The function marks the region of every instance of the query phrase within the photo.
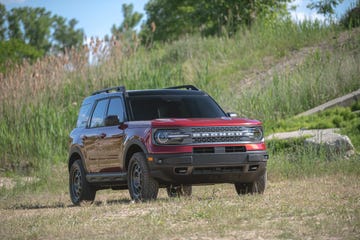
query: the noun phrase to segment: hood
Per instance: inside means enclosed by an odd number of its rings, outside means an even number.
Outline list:
[[[189,119],[185,118],[178,118],[160,119],[156,119],[151,121],[152,128],[153,127],[190,127],[194,126],[195,127],[199,127],[204,126],[202,127],[213,126],[255,126],[263,124],[260,121],[243,118],[237,118],[223,117],[221,118],[193,118]]]

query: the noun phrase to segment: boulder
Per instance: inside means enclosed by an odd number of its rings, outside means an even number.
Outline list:
[[[324,134],[318,134],[312,137],[305,139],[305,145],[310,147],[313,148],[318,148],[323,147],[327,156],[329,157],[342,155],[346,157],[349,157],[355,154],[355,149],[348,136],[343,135],[336,133],[326,133]]]
[[[340,156],[349,157],[355,154],[355,149],[348,136],[342,135],[338,133],[339,129],[318,129],[314,130],[302,130],[290,132],[280,133],[273,134],[266,137],[266,140],[280,139],[285,140],[294,138],[307,137],[304,144],[310,148],[315,149],[324,149],[327,156],[330,158],[334,156]]]

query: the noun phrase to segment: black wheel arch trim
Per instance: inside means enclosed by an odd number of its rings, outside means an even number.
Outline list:
[[[130,159],[133,154],[133,153],[141,151],[146,155],[148,154],[148,151],[144,143],[139,139],[134,138],[127,141],[124,151],[123,156],[123,169],[127,170]]]
[[[83,154],[78,146],[75,146],[71,147],[71,148],[69,152],[68,161],[68,170],[70,171],[71,166],[73,162],[74,162],[79,158],[73,158],[74,154],[76,154],[80,156],[81,161],[84,168],[86,174],[88,172],[86,168],[86,165],[84,161],[84,157]]]

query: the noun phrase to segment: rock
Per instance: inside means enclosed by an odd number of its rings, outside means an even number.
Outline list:
[[[318,136],[322,136],[326,134],[334,133],[340,130],[336,128],[332,128],[330,129],[319,129],[305,130],[301,129],[297,131],[287,132],[279,133],[275,133],[270,135],[265,138],[265,140],[274,140],[272,139],[283,140],[297,138],[309,136],[310,137]]]
[[[302,130],[282,133],[278,133],[270,135],[265,138],[266,141],[276,139],[280,140],[284,140],[303,137],[307,137],[304,142],[305,146],[314,149],[320,149],[322,146],[325,151],[326,155],[330,158],[334,156],[340,156],[349,157],[355,154],[355,149],[348,136],[342,135],[337,133],[338,129],[318,129],[316,130]]]
[[[351,142],[351,141],[348,136],[337,134],[339,133],[326,133],[322,134],[318,134],[310,138],[305,139],[305,145],[309,146],[313,148],[317,148],[324,147],[325,152],[328,157],[331,157],[335,155],[337,156],[342,155],[346,157],[349,157],[355,154],[355,149]]]

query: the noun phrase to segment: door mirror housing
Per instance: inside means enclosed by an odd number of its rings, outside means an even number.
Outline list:
[[[234,112],[229,112],[227,113],[228,117],[234,118],[238,117],[238,114]]]

